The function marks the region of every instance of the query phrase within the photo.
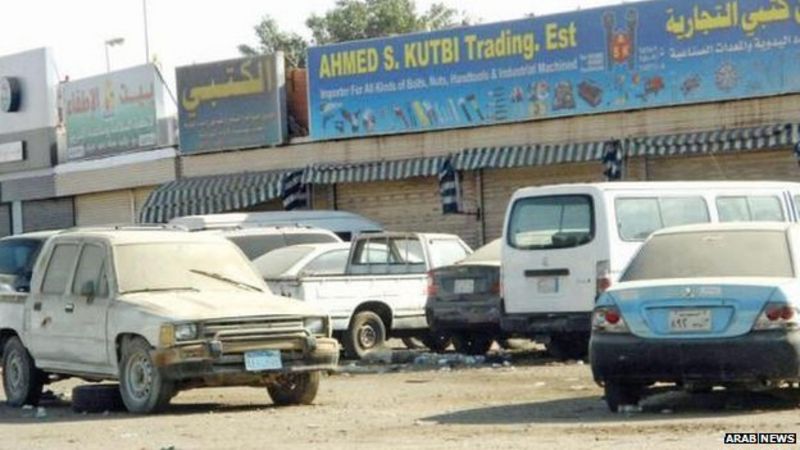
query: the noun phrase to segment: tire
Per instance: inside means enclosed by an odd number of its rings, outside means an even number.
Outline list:
[[[317,394],[321,377],[320,372],[314,372],[296,373],[280,375],[275,383],[268,386],[267,391],[274,404],[278,406],[303,405],[308,405],[313,402]]]
[[[424,336],[422,340],[426,347],[432,351],[438,353],[444,353],[451,344],[452,340],[451,336],[442,332],[432,331]]]
[[[493,341],[490,337],[478,334],[455,334],[452,339],[455,350],[459,353],[461,353],[474,356],[486,354],[491,347]]]
[[[640,386],[616,381],[606,381],[604,385],[605,400],[609,409],[613,413],[617,413],[622,405],[638,405],[642,394],[642,389]]]
[[[578,360],[585,359],[588,354],[588,337],[576,334],[561,334],[551,336],[550,341],[546,346],[548,353],[553,357],[560,360]]]
[[[378,315],[370,311],[363,311],[356,314],[351,321],[351,325],[345,333],[343,337],[346,354],[349,358],[357,359],[361,359],[368,353],[383,346],[386,340],[386,329],[384,323]]]
[[[143,338],[134,338],[123,344],[120,366],[120,393],[124,404],[128,411],[133,413],[144,414],[159,412],[167,406],[175,391],[173,383],[165,378],[161,372],[153,363],[150,353],[151,347]]]
[[[44,378],[44,374],[36,368],[33,359],[18,337],[14,336],[8,339],[4,347],[3,356],[3,385],[8,405],[15,407],[20,407],[24,405],[38,405],[41,397]]]
[[[73,411],[79,413],[101,413],[107,411],[122,411],[126,409],[125,405],[121,396],[120,385],[116,384],[98,384],[94,385],[84,385],[73,388],[72,393],[72,402],[71,406]]]

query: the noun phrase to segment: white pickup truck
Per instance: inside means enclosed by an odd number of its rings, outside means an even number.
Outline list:
[[[316,395],[321,372],[336,368],[340,348],[331,335],[328,317],[300,302],[288,301],[272,294],[240,249],[222,237],[177,231],[92,228],[60,232],[47,239],[34,266],[29,293],[0,291],[0,346],[3,358],[2,377],[6,400],[12,407],[38,403],[43,385],[63,378],[76,377],[91,381],[118,380],[121,399],[130,412],[149,413],[163,409],[178,391],[197,387],[238,385],[264,386],[277,405],[310,403]]]
[[[302,273],[298,276],[266,278],[268,285],[274,293],[302,300],[330,315],[335,336],[342,342],[349,357],[358,358],[383,345],[387,337],[417,337],[425,341],[432,339],[425,315],[428,284],[427,272],[437,267],[450,265],[473,252],[458,236],[448,234],[388,233],[361,234],[351,245],[345,273],[337,276]],[[268,253],[256,264],[270,264]]]

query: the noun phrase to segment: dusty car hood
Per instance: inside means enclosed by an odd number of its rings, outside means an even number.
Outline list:
[[[189,321],[253,316],[280,315],[325,316],[325,314],[300,301],[267,293],[244,292],[240,293],[210,291],[206,292],[176,291],[174,292],[159,292],[126,294],[119,297],[118,302],[148,313],[175,320],[185,320]]]

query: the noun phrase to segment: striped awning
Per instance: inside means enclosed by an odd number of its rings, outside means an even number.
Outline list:
[[[489,168],[495,169],[547,165],[567,163],[597,161],[602,160],[605,142],[581,143],[544,145],[540,144],[533,145],[474,148],[466,149],[457,154],[455,158],[455,169],[460,170],[475,170]]]
[[[798,134],[798,126],[793,124],[776,125],[737,129],[726,129],[714,131],[626,139],[626,156],[663,156],[720,153],[759,150],[777,149],[792,146],[797,142]]]
[[[185,178],[164,184],[151,193],[141,210],[139,220],[143,223],[163,223],[173,218],[187,215],[210,214],[242,209],[280,197],[283,176],[292,171],[272,171],[274,172],[244,173],[231,175]]]
[[[332,165],[317,165],[308,169],[304,177],[304,182],[308,184],[326,184],[366,182],[399,180],[417,177],[423,177],[438,176],[439,170],[447,156],[387,161],[379,161],[354,164]]]

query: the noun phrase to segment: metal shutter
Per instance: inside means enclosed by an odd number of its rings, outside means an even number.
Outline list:
[[[73,199],[70,197],[53,199],[26,201],[22,203],[23,221],[23,228],[25,232],[45,230],[69,228],[75,225]]]
[[[76,222],[78,226],[113,224],[128,224],[134,222],[133,212],[133,194],[131,190],[121,190],[76,196],[75,204],[76,216]]]
[[[11,204],[0,204],[0,237],[8,236],[12,234],[11,208]]]

